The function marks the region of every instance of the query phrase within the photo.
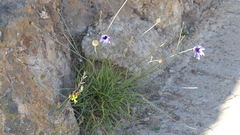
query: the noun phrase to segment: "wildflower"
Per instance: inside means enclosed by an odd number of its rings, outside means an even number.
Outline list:
[[[194,57],[195,57],[199,60],[200,60],[200,56],[203,55],[204,56],[205,55],[203,51],[204,49],[205,51],[205,48],[199,45],[198,45],[194,47],[193,50],[195,53]]]
[[[69,95],[70,101],[71,99],[74,103],[75,105],[77,103],[77,99],[80,94],[81,93],[77,92]]]
[[[99,41],[103,43],[110,43],[110,39],[109,41],[110,37],[108,35],[105,35],[101,36],[101,37]]]

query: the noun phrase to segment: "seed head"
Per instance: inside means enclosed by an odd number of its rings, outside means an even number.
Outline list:
[[[98,40],[93,40],[92,43],[93,46],[98,46],[99,44]]]
[[[157,61],[160,63],[158,64],[162,64],[163,62],[163,60],[161,59]]]
[[[157,18],[159,19],[156,19],[156,23],[160,23],[161,22],[161,18]]]

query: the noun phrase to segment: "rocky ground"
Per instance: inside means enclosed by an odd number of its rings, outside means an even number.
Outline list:
[[[204,15],[202,20],[196,26],[196,31],[185,38],[182,45],[184,49],[188,49],[198,44],[200,44],[206,48],[204,52],[206,55],[199,60],[194,59],[192,52],[179,55],[180,61],[170,67],[165,69],[165,75],[161,75],[153,81],[156,83],[160,82],[164,79],[166,85],[154,90],[150,89],[145,92],[152,93],[151,100],[160,110],[157,110],[148,105],[137,108],[138,112],[136,116],[143,119],[127,127],[122,134],[147,135],[239,135],[240,133],[239,127],[240,115],[240,82],[239,78],[240,68],[240,60],[239,56],[240,44],[240,31],[240,0],[224,0],[215,8],[210,8],[208,14]],[[153,129],[153,127],[158,127],[161,129]],[[192,88],[197,87],[197,89]]]
[[[154,88],[149,87],[143,90],[144,94],[149,95],[152,105],[146,104],[140,107],[136,107],[133,115],[140,119],[127,125],[123,129],[119,129],[117,134],[132,135],[240,135],[238,127],[240,119],[240,110],[238,106],[240,102],[239,73],[240,60],[238,56],[239,44],[240,0],[186,0],[182,1],[172,0],[129,0],[122,10],[111,28],[109,33],[112,37],[111,43],[112,47],[119,46],[121,51],[116,51],[119,55],[113,54],[118,58],[124,58],[126,63],[119,66],[127,67],[140,57],[144,57],[154,50],[159,43],[171,44],[178,35],[182,20],[186,22],[188,34],[180,46],[181,50],[185,50],[199,44],[206,48],[205,52],[206,56],[198,60],[193,57],[194,53],[190,52],[179,55],[179,61],[163,70],[164,74],[159,74],[152,82],[156,84]],[[76,36],[78,42],[82,44],[89,39],[90,43],[85,45],[91,44],[92,40],[99,38],[101,30],[108,27],[110,20],[117,11],[124,0],[119,1],[109,0],[88,1],[72,0],[65,1],[55,0],[20,0],[16,2],[12,0],[0,0],[0,107],[0,134],[78,134],[78,130],[72,130],[77,124],[72,107],[64,108],[60,106],[62,94],[67,97],[70,91],[62,88],[74,87],[72,81],[75,76],[71,69],[72,61],[70,50],[65,47],[71,46],[64,37],[64,33],[68,36],[60,15],[56,11],[60,9],[72,34]],[[163,20],[146,34],[144,38],[138,40],[138,47],[132,44],[131,36],[140,34],[149,28],[159,16]],[[172,48],[168,46],[164,51],[159,50],[154,57],[165,56]],[[130,46],[126,49],[125,44]],[[89,48],[93,51],[93,46]]]

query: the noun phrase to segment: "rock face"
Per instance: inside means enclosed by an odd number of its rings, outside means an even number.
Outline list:
[[[150,56],[152,55],[154,59],[160,59],[166,57],[173,48],[176,47],[176,42],[179,36],[180,31],[182,26],[182,22],[185,21],[187,28],[186,30],[193,30],[193,23],[201,16],[202,12],[210,6],[212,2],[203,0],[195,1],[190,0],[186,1],[172,0],[174,1],[164,0],[132,0],[128,1],[121,11],[111,27],[107,32],[106,30],[109,25],[111,20],[122,4],[123,0],[121,1],[108,0],[104,1],[95,2],[95,4],[102,13],[100,19],[100,14],[97,18],[103,21],[101,22],[99,21],[93,25],[89,26],[88,33],[84,38],[82,45],[86,54],[91,55],[95,54],[93,47],[91,43],[94,39],[98,40],[102,34],[107,34],[110,36],[111,44],[102,44],[98,46],[98,52],[104,54],[107,58],[107,56],[117,64],[121,66],[126,67],[131,69],[130,64],[136,66],[140,69],[150,60]],[[143,33],[156,23],[155,22],[157,18],[161,18],[161,22],[152,29],[147,33],[143,35]],[[143,62],[143,64],[139,64],[138,62],[146,58]],[[160,48],[158,47],[164,43],[165,47]],[[165,64],[169,64],[166,61]]]
[[[0,53],[0,102],[1,106],[0,111],[0,134],[24,134],[28,135],[33,134],[37,134],[41,135],[46,134],[72,134],[77,133],[75,130],[69,131],[78,125],[74,116],[73,110],[68,103],[62,108],[55,103],[59,103],[60,88],[65,87],[73,87],[72,82],[70,79],[71,67],[70,69],[71,62],[70,51],[57,43],[50,37],[57,39],[62,42],[64,42],[59,34],[63,31],[63,27],[61,24],[59,14],[54,10],[61,7],[59,1],[44,0],[32,1],[18,0],[18,3],[14,0],[5,0],[0,3],[0,30],[1,34]],[[29,22],[33,22],[36,26],[41,28],[46,33],[44,34],[38,29],[32,26]]]
[[[1,106],[0,111],[0,134],[78,134],[78,130],[73,129],[77,126],[73,111],[68,102],[63,108],[57,105],[58,102],[62,103],[61,93],[60,89],[63,88],[73,87],[74,76],[72,78],[70,50],[63,46],[70,46],[62,34],[66,33],[60,16],[55,10],[60,9],[70,30],[76,39],[78,44],[82,46],[86,55],[94,55],[94,50],[91,44],[92,40],[99,39],[102,34],[109,34],[111,37],[111,44],[103,44],[98,46],[98,51],[106,55],[111,54],[109,58],[119,65],[128,68],[130,64],[135,63],[143,58],[150,58],[149,54],[154,51],[152,55],[154,59],[158,59],[167,55],[169,51],[176,45],[175,42],[179,34],[183,20],[186,20],[188,28],[191,29],[191,24],[201,16],[202,12],[211,5],[212,0],[189,0],[185,1],[177,0],[129,0],[117,17],[109,31],[106,30],[111,20],[124,1],[122,0],[99,0],[95,1],[71,0],[66,1],[54,0],[16,0],[5,0],[0,2],[0,97],[0,102]],[[161,18],[161,22],[146,34],[142,36],[143,33],[154,24],[157,18]],[[163,48],[157,48],[163,43],[167,45]],[[63,45],[56,43],[56,40],[65,44]],[[149,59],[143,62],[146,63]]]

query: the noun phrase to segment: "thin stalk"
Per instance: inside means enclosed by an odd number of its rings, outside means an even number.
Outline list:
[[[109,30],[113,22],[116,18],[119,13],[124,6],[128,0],[125,0],[125,1],[118,11],[115,15],[107,29],[106,32]]]
[[[44,34],[48,36],[54,41],[67,48],[68,49],[69,49],[73,52],[77,54],[78,54],[76,51],[71,49],[56,39],[53,38],[46,33],[41,29],[38,27],[32,22],[31,21],[31,25],[36,28],[36,29],[40,31]],[[79,53],[79,55],[80,55],[80,54]]]
[[[73,49],[71,49],[71,48],[67,46],[63,43],[57,40],[59,39],[55,38],[54,38],[48,35],[48,34],[38,27],[32,22],[31,21],[31,25],[36,28],[36,29],[40,31],[45,35],[46,35],[54,41],[59,44],[63,46],[71,51],[77,55],[81,58],[89,62],[90,64],[91,62],[90,61],[82,56],[81,55],[77,50]],[[71,44],[71,42],[69,42],[69,39],[67,39],[69,43]],[[64,36],[65,38],[65,35]]]
[[[175,56],[189,51],[193,50],[193,48],[189,48],[191,49],[188,49],[184,51],[178,53],[170,56],[168,58],[174,57]],[[166,59],[167,59],[167,58],[166,58]]]
[[[165,112],[161,109],[159,108],[153,103],[148,100],[143,96],[140,94],[137,95],[139,96],[152,107],[157,110],[164,114],[165,115],[172,120],[176,122],[179,122],[177,121]],[[194,130],[198,130],[196,128],[186,125],[188,124],[182,123],[180,124],[183,124],[187,127]]]
[[[59,10],[57,10],[57,11],[61,18],[63,22],[65,27],[66,27],[68,33],[73,43],[73,44],[70,42],[69,42],[74,49],[74,51],[75,49],[78,53],[79,51],[76,46],[76,44],[73,38],[72,37],[72,36],[68,27],[64,19]]]
[[[144,63],[146,59],[154,53],[160,48],[164,46],[165,44],[164,43],[162,44],[158,47],[152,52],[147,56],[141,60],[140,61],[139,63],[134,63],[131,65],[128,66],[131,67],[134,65],[137,64],[139,65],[143,63],[143,61]],[[136,66],[136,67],[133,68],[133,71],[137,68],[137,65]],[[145,65],[146,66],[148,63]]]
[[[145,35],[148,31],[149,31],[160,22],[156,22],[156,23],[143,33],[141,36]]]

